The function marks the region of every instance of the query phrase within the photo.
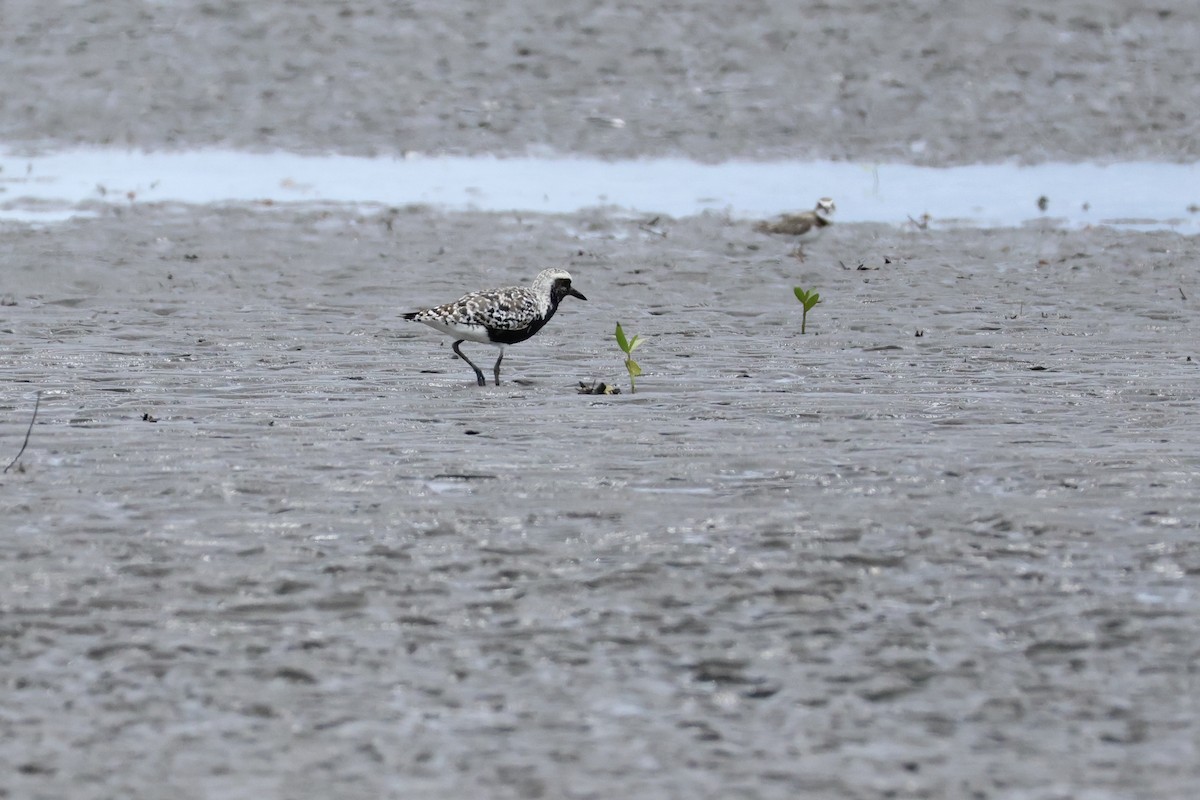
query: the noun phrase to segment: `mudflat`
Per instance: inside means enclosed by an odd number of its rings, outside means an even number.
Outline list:
[[[28,448],[0,481],[0,795],[15,798],[576,797],[1147,798],[1188,796],[1199,783],[1200,455],[1195,240],[1171,232],[838,225],[796,259],[789,243],[719,214],[655,219],[606,208],[564,216],[443,212],[429,207],[181,206],[97,203],[92,216],[49,225],[0,222],[1,462],[16,457],[40,393]],[[471,5],[162,3],[11,5],[1,28],[0,139],[32,149],[76,144],[516,153],[539,147],[609,156],[909,158],[935,164],[1014,157],[1195,159],[1195,48],[1193,4],[1068,3],[1032,12],[1012,4],[968,4],[955,16],[929,5],[816,4],[808,17],[779,3],[736,14],[715,3],[648,12],[617,3],[485,9]],[[502,385],[480,388],[440,335],[399,315],[479,288],[527,282],[545,266],[566,267],[589,302],[570,300],[535,338],[507,350]],[[635,395],[612,335],[616,323],[646,338]],[[797,284],[822,294],[801,335]],[[579,382],[621,385],[617,396],[578,395]],[[814,93],[799,85],[811,65],[826,71]],[[977,98],[1012,97],[1012,114]],[[487,365],[493,350],[463,346]]]
[[[964,796],[1176,796],[1194,784],[1200,440],[1191,242],[1177,235],[1045,230],[923,232],[883,226],[837,226],[798,263],[789,246],[716,215],[648,224],[608,214],[527,218],[408,209],[365,215],[325,211],[140,208],[38,230],[7,226],[5,457],[16,454],[38,389],[43,403],[20,469],[4,475],[5,790],[12,796],[612,796]],[[484,286],[525,282],[545,264],[566,266],[589,302],[567,301],[538,337],[508,350],[503,385],[480,388],[440,335],[397,314]],[[612,328],[645,336],[637,394],[576,395],[578,381],[626,382]],[[821,290],[802,336],[795,284]]]
[[[38,147],[48,142],[142,148],[226,147],[351,153],[571,153],[625,158],[678,154],[706,161],[734,158],[823,158],[939,164],[1018,159],[1193,161],[1200,157],[1200,6],[1190,0],[1134,4],[1111,0],[1063,0],[1047,7],[1009,0],[953,3],[765,0],[753,3],[698,2],[667,6],[623,0],[507,3],[325,2],[254,3],[243,0],[211,0],[198,4],[134,0],[42,2],[6,2],[0,34],[0,142]]]

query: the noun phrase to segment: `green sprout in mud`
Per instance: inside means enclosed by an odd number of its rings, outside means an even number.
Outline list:
[[[807,313],[820,302],[820,297],[818,293],[814,291],[806,291],[800,287],[794,287],[794,292],[797,299],[803,306],[801,332],[803,335],[806,331],[806,323]]]
[[[617,322],[615,336],[619,346],[626,356],[625,365],[630,377],[631,393],[636,393],[636,378],[642,374],[641,368],[632,357],[632,352],[644,342],[639,335],[634,335],[632,340],[627,339],[621,325]]]

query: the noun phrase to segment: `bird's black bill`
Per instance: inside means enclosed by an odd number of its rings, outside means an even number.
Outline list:
[[[587,299],[583,294],[573,288],[568,290],[568,294],[582,300],[586,301]]]

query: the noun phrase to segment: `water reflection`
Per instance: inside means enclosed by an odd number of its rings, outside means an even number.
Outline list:
[[[900,224],[927,214],[936,225],[1012,226],[1044,218],[1066,226],[1109,224],[1140,228],[1172,228],[1188,234],[1200,233],[1200,164],[1125,162],[1108,165],[1051,163],[1027,167],[1001,164],[943,168],[836,162],[731,162],[703,164],[678,158],[611,162],[583,158],[397,157],[305,156],[287,153],[258,154],[232,151],[146,152],[82,149],[27,157],[6,153],[0,156],[0,217],[33,221],[62,218],[79,212],[85,203],[176,202],[190,204],[245,202],[408,205],[427,204],[451,210],[512,211],[558,213],[609,205],[637,213],[685,216],[716,209],[738,218],[766,217],[783,211],[809,208],[819,195],[836,197],[839,221]]]

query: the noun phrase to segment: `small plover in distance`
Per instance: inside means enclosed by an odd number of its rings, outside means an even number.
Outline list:
[[[405,319],[421,322],[456,339],[452,346],[456,355],[473,368],[479,386],[486,385],[485,374],[458,348],[465,340],[499,346],[500,352],[493,369],[496,386],[500,383],[499,374],[505,346],[522,342],[536,334],[554,315],[562,299],[568,295],[583,300],[588,298],[573,288],[571,275],[563,269],[551,268],[538,273],[531,287],[507,287],[470,293],[453,302],[432,308],[403,314]]]
[[[795,238],[799,243],[796,249],[796,256],[803,258],[802,244],[813,241],[832,223],[832,216],[836,209],[834,202],[830,197],[822,197],[813,210],[794,214],[786,214],[773,222],[761,222],[755,225],[755,230],[762,233],[786,235]]]

